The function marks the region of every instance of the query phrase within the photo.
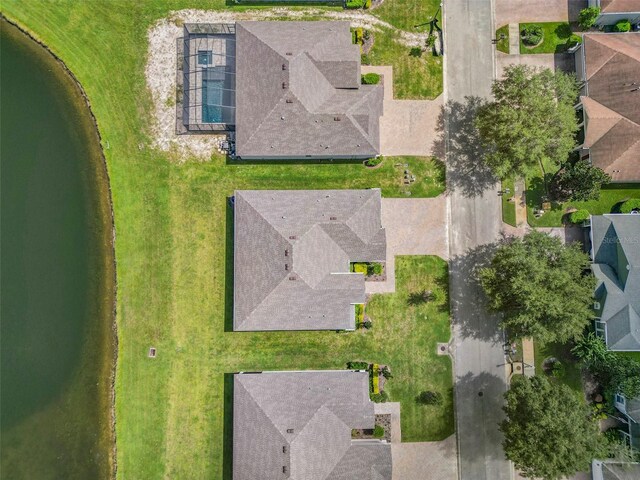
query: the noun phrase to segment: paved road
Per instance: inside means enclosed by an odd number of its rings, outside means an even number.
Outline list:
[[[488,98],[494,74],[494,50],[491,40],[494,35],[491,0],[445,0],[444,10],[445,52],[445,142],[450,209],[450,286],[452,310],[454,321],[454,338],[456,414],[460,479],[465,480],[506,480],[511,478],[511,464],[505,460],[497,424],[502,418],[502,396],[506,389],[506,376],[501,333],[496,326],[496,319],[486,314],[480,289],[472,279],[473,269],[487,258],[487,248],[483,246],[491,243],[498,238],[501,226],[500,200],[495,182],[479,162],[480,150],[476,133],[473,127],[474,112],[482,98]]]

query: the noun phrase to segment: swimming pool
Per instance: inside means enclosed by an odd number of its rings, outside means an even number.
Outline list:
[[[223,91],[224,83],[222,80],[202,78],[202,123],[222,123],[222,113]]]

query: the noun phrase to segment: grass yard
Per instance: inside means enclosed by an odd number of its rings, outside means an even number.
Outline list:
[[[496,31],[496,38],[499,39],[496,44],[496,48],[497,50],[506,54],[509,54],[509,25],[505,25],[501,27]],[[500,39],[500,35],[504,35],[504,39]]]
[[[416,31],[428,31],[430,26],[424,24],[429,22],[438,11],[442,0],[386,0],[380,6],[367,12],[377,16],[395,27],[409,32]],[[442,28],[441,11],[438,15],[440,28]]]
[[[551,344],[541,345],[540,342],[534,341],[535,369],[536,375],[545,375],[551,379],[567,385],[581,398],[583,398],[583,391],[582,386],[581,373],[577,358],[570,351],[573,346],[566,344]],[[545,359],[550,357],[554,357],[560,360],[564,368],[563,373],[557,377],[545,374],[542,365]]]
[[[629,198],[640,198],[640,184],[611,184],[602,189],[599,199],[583,202],[571,202],[560,203],[552,202],[552,209],[544,214],[539,218],[535,218],[532,210],[541,208],[542,199],[544,196],[544,187],[542,183],[541,176],[527,178],[526,202],[527,204],[527,215],[528,223],[534,227],[548,227],[561,226],[567,209],[572,207],[579,209],[586,209],[592,214],[597,214],[611,213],[616,211],[616,207],[623,201]],[[550,180],[553,174],[546,174]]]
[[[375,65],[393,65],[394,97],[401,99],[433,99],[439,96],[443,90],[443,62],[442,57],[434,57],[430,51],[423,52],[418,56],[412,54],[411,48],[401,43],[398,35],[386,29],[384,35],[378,32],[374,33],[374,46],[367,56],[370,64]]]
[[[565,22],[544,22],[540,23],[523,23],[519,24],[519,33],[527,26],[538,25],[543,29],[543,39],[541,44],[532,48],[525,45],[520,38],[520,54],[526,54],[549,53],[562,53],[567,51],[570,45],[576,42],[581,42],[581,37],[573,33],[570,23]]]
[[[333,332],[246,334],[225,332],[225,303],[231,284],[226,272],[227,242],[227,197],[236,188],[336,188],[381,186],[385,195],[405,195],[395,159],[387,159],[380,169],[368,170],[360,164],[310,165],[238,165],[216,156],[209,162],[190,161],[180,164],[171,161],[171,155],[151,149],[148,128],[152,107],[144,76],[148,27],[170,11],[188,8],[226,9],[223,0],[199,1],[183,0],[144,2],[117,0],[109,2],[28,2],[9,0],[2,3],[2,12],[29,29],[63,59],[83,85],[89,97],[100,128],[111,181],[115,214],[118,288],[117,320],[119,337],[116,388],[116,426],[118,453],[118,478],[220,478],[223,471],[223,437],[230,434],[223,413],[225,394],[225,373],[250,369],[343,368],[346,361],[360,357],[391,365],[395,376],[388,385],[391,398],[402,402],[404,441],[437,440],[453,432],[451,405],[451,366],[448,357],[435,357],[435,343],[450,338],[445,288],[446,263],[431,257],[398,259],[398,294],[374,298],[366,313],[374,318],[373,330],[339,334]],[[437,194],[443,189],[442,164],[407,157],[418,183],[412,186],[412,196]],[[416,287],[441,291],[440,299],[432,304],[408,308],[405,295]],[[441,390],[447,401],[442,409],[415,406],[413,397],[426,388]],[[423,85],[399,87],[404,94],[426,90],[424,79],[413,79],[409,69],[400,78]],[[157,348],[157,358],[146,357],[150,346]],[[413,65],[415,78],[427,68]]]
[[[501,182],[501,190],[504,191],[508,188],[511,193],[502,195],[502,218],[504,222],[512,226],[516,227],[516,206],[515,202],[508,200],[513,197],[515,192],[515,184],[513,179],[506,179]]]

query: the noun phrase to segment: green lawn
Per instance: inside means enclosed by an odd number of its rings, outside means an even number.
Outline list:
[[[501,27],[496,31],[496,38],[499,39],[496,44],[496,49],[501,52],[509,54],[509,25],[505,25]],[[505,36],[504,40],[499,38],[501,34]]]
[[[405,196],[397,160],[388,158],[380,169],[370,170],[359,164],[279,165],[240,165],[215,156],[209,161],[174,162],[171,155],[151,149],[148,133],[152,107],[144,79],[148,27],[171,11],[187,8],[225,9],[223,0],[191,1],[32,2],[9,0],[2,3],[2,12],[28,28],[64,60],[83,85],[89,97],[100,128],[111,181],[115,213],[118,290],[117,318],[119,335],[116,392],[118,478],[220,478],[223,467],[223,436],[228,439],[230,425],[224,421],[225,373],[248,369],[341,368],[347,360],[361,357],[389,364],[397,376],[388,383],[391,397],[402,402],[404,441],[441,439],[454,431],[451,413],[451,366],[447,357],[435,357],[435,342],[449,339],[447,301],[419,307],[406,307],[406,293],[414,288],[445,289],[446,269],[444,262],[431,258],[398,259],[398,294],[374,298],[367,313],[375,318],[372,331],[337,334],[332,332],[247,334],[225,332],[225,300],[231,286],[226,266],[228,213],[226,197],[236,188],[332,188],[381,186],[385,195]],[[411,186],[411,195],[432,195],[443,191],[442,165],[409,157],[398,162],[409,163],[419,182]],[[446,393],[445,408],[417,407],[411,398],[429,387]],[[409,85],[399,89],[404,94],[426,90]],[[155,360],[146,357],[150,345],[158,348]],[[414,80],[408,71],[399,77],[426,85],[423,79]]]
[[[442,0],[385,0],[380,6],[367,12],[377,16],[383,20],[400,29],[408,31],[429,31],[429,26],[424,24],[431,20],[438,10]],[[441,11],[437,18],[442,19]],[[442,21],[438,23],[442,28]]]
[[[544,22],[540,23],[523,23],[519,24],[519,33],[526,27],[533,25],[538,25],[542,27],[543,33],[543,40],[541,44],[533,48],[527,47],[520,38],[520,54],[526,54],[549,53],[562,53],[567,51],[569,45],[575,41],[581,42],[581,37],[573,33],[571,25],[566,22]]]
[[[434,99],[443,92],[443,82],[442,78],[443,66],[442,57],[433,56],[431,51],[422,52],[420,56],[413,55],[411,48],[401,43],[398,35],[386,29],[384,34],[374,32],[374,45],[368,56],[369,62],[373,65],[392,65],[394,80],[394,97],[404,99]]]
[[[511,193],[509,194],[504,194],[502,197],[502,218],[504,222],[512,226],[516,227],[516,206],[515,202],[508,200],[513,197],[515,192],[515,187],[514,180],[511,178],[509,179],[502,180],[501,185],[501,190],[504,191],[508,188]]]
[[[586,209],[592,214],[601,214],[614,212],[618,204],[629,198],[640,198],[640,184],[611,184],[602,189],[599,199],[585,202],[571,202],[560,203],[552,202],[552,209],[544,214],[539,218],[535,218],[533,214],[533,209],[540,209],[544,195],[544,187],[540,175],[527,178],[526,202],[527,204],[527,218],[530,225],[536,227],[548,227],[561,226],[567,209],[569,208]],[[548,173],[546,178],[550,179],[553,175]]]
[[[564,368],[563,374],[557,377],[547,376],[555,381],[568,385],[581,398],[583,398],[583,393],[580,366],[577,359],[571,352],[571,346],[567,344],[557,344],[555,343],[542,345],[540,342],[534,341],[535,369],[537,375],[546,375],[542,367],[543,361],[549,357],[554,357],[560,360]]]

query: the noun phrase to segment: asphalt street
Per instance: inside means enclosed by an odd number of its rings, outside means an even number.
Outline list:
[[[450,213],[449,225],[450,273],[450,291],[453,320],[456,417],[459,461],[459,475],[462,480],[506,480],[512,477],[511,463],[505,459],[498,424],[502,419],[503,394],[507,387],[502,333],[497,326],[497,319],[486,312],[483,294],[474,279],[474,271],[489,257],[491,244],[498,239],[501,226],[501,206],[497,183],[481,164],[481,150],[473,123],[476,108],[490,96],[491,83],[494,77],[494,47],[493,4],[491,0],[447,0],[444,7],[445,57],[445,142]]]

